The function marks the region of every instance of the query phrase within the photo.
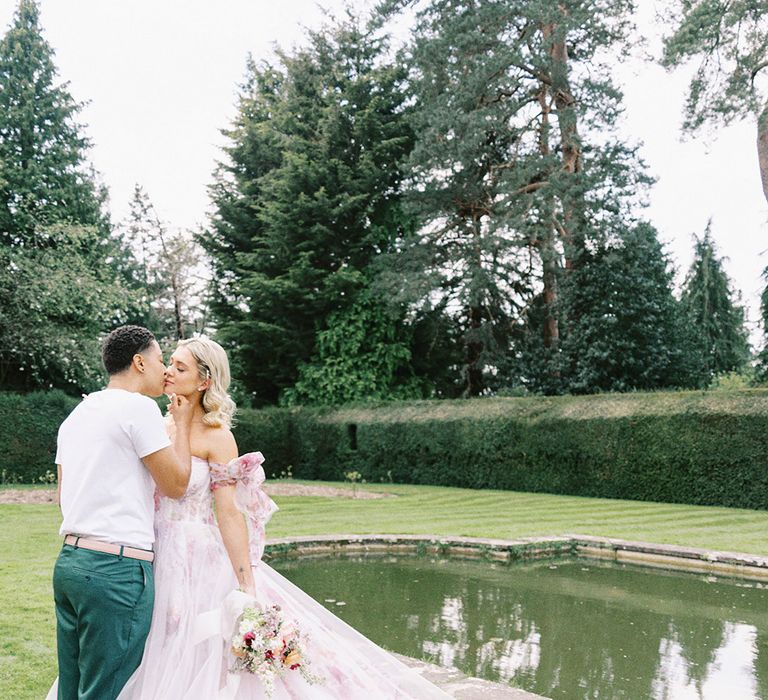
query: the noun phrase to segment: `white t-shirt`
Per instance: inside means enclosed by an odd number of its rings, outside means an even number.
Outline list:
[[[160,410],[153,400],[138,393],[117,389],[106,389],[88,395],[63,422],[58,433],[56,461],[62,468],[61,505],[63,517],[60,534],[71,534],[150,550],[154,542],[153,516],[154,512],[154,480],[140,459],[170,445]]]

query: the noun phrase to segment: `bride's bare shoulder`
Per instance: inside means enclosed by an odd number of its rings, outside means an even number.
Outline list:
[[[223,427],[211,427],[206,430],[205,438],[207,449],[209,462],[226,463],[237,457],[238,453],[237,444],[231,429]]]

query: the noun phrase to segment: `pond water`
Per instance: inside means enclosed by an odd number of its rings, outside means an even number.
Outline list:
[[[445,558],[360,556],[275,560],[272,566],[358,630],[385,648],[445,666],[455,666],[470,675],[501,682],[559,700],[601,699],[657,700],[747,700],[768,698],[768,587],[760,583],[567,558],[507,565]]]

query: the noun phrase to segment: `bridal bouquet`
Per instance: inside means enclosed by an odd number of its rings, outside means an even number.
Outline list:
[[[310,662],[304,651],[308,639],[307,635],[302,633],[295,622],[284,620],[279,605],[272,605],[263,610],[258,607],[245,607],[238,620],[236,630],[231,642],[231,650],[234,656],[233,670],[253,674],[261,678],[268,696],[273,691],[275,678],[280,678],[291,671],[298,671],[309,684],[321,682],[322,678],[314,675],[309,671]]]

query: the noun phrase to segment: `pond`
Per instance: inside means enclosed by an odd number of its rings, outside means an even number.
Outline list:
[[[510,564],[428,557],[336,557],[274,560],[272,566],[369,638],[388,649],[445,666],[456,666],[467,674],[515,686],[556,700],[608,699],[711,700],[768,698],[768,587],[762,583],[569,558]]]

